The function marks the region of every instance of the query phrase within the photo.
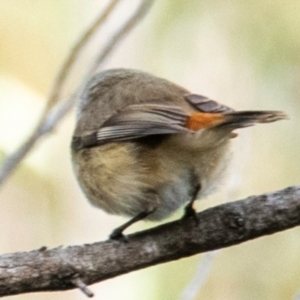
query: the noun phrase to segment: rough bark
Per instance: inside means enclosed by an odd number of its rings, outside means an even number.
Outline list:
[[[257,196],[253,196],[246,199],[217,206],[198,213],[198,223],[193,217],[172,222],[146,231],[136,233],[128,236],[129,242],[107,241],[63,248],[48,249],[44,247],[38,250],[8,254],[0,256],[0,296],[5,296],[23,293],[42,291],[54,291],[71,289],[77,287],[81,288],[88,296],[93,296],[85,286],[110,278],[136,270],[200,253],[230,246],[263,236],[291,228],[300,224],[300,185],[282,190]]]

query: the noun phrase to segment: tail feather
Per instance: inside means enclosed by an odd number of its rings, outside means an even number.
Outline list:
[[[288,119],[287,115],[280,111],[242,111],[238,112],[216,113],[205,113],[201,112],[194,113],[188,117],[185,126],[189,129],[195,131],[205,128],[228,128],[232,130],[239,128],[242,128],[252,126],[256,123],[267,123],[274,122],[279,120]]]
[[[241,111],[239,112],[235,112],[225,113],[224,116],[224,121],[216,126],[219,127],[223,127],[234,128],[232,129],[247,127],[252,126],[256,123],[268,123],[277,121],[285,119],[288,119],[287,115],[283,112],[279,111]]]

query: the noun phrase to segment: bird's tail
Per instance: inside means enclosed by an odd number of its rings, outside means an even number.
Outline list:
[[[194,113],[187,118],[186,127],[191,130],[198,130],[204,128],[232,128],[232,130],[239,128],[249,127],[257,123],[268,123],[277,121],[285,119],[288,119],[287,115],[283,112],[279,111],[242,111],[238,112],[216,113],[204,113],[200,112]]]
[[[233,129],[247,127],[255,125],[255,123],[269,123],[281,120],[286,119],[288,118],[286,114],[284,112],[278,111],[241,111],[239,112],[235,112],[225,113],[224,116],[224,120],[223,122],[219,124],[219,126],[224,127],[232,127]]]

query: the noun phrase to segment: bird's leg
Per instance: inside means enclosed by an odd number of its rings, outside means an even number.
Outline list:
[[[155,211],[153,210],[151,211],[145,211],[140,213],[131,219],[127,222],[120,226],[114,229],[110,235],[109,234],[109,239],[114,240],[119,240],[123,239],[123,240],[127,241],[127,240],[126,236],[123,235],[123,231],[133,224],[145,218],[149,215]]]
[[[198,183],[194,191],[190,202],[186,205],[185,210],[183,217],[183,218],[187,218],[192,217],[198,222],[198,220],[196,212],[194,208],[193,207],[194,201],[198,198],[196,198],[199,191],[200,191],[201,187],[202,186]]]
[[[109,239],[114,240],[123,240],[126,242],[128,242],[127,236],[123,235],[123,231],[133,224],[139,221],[144,219],[155,211],[159,204],[159,197],[155,191],[153,190],[147,190],[146,192],[147,198],[152,199],[151,202],[151,206],[148,206],[148,209],[145,210],[138,214],[134,217],[122,225],[113,230],[111,234],[109,235]]]

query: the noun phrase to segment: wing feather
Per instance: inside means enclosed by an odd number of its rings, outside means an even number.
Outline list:
[[[221,104],[207,97],[195,94],[189,94],[185,96],[185,99],[194,107],[198,110],[202,112],[213,113],[223,113],[231,112],[235,111],[231,108],[227,106]]]
[[[183,111],[180,107],[174,105],[156,104],[136,104],[129,106],[113,115],[97,130],[78,137],[73,137],[73,148],[78,149],[96,146],[111,142],[116,142],[127,141],[153,135],[174,134],[190,131],[185,127],[187,120],[188,114]]]

